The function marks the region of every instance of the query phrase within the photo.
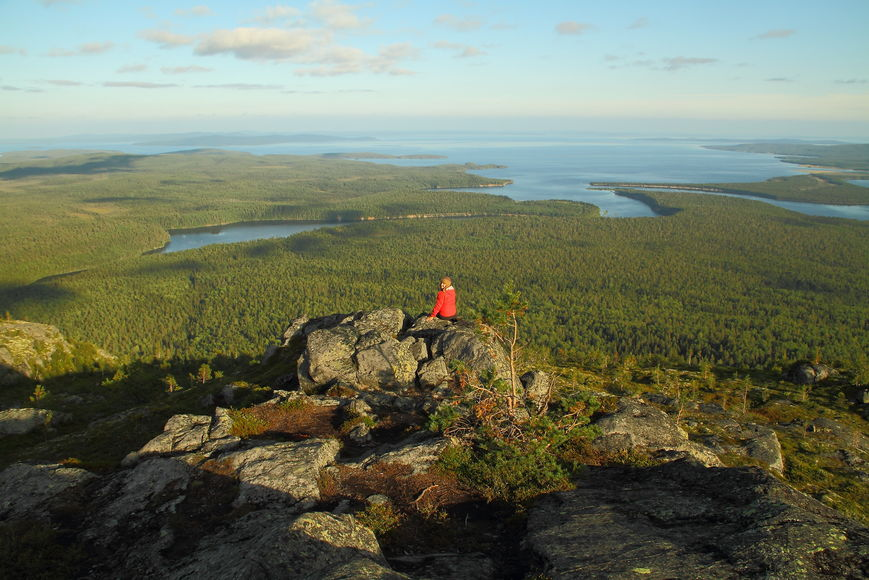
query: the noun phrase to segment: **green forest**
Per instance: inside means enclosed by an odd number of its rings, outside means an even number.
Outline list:
[[[0,165],[0,194],[4,208],[0,232],[6,255],[0,290],[0,307],[9,317],[53,324],[71,338],[91,342],[129,360],[260,355],[294,317],[395,306],[417,315],[429,309],[441,275],[452,275],[460,297],[460,315],[472,318],[510,281],[520,288],[531,306],[522,328],[531,350],[561,361],[607,361],[633,354],[651,363],[696,364],[702,361],[739,368],[776,368],[799,358],[818,358],[849,367],[869,350],[869,223],[805,216],[755,201],[661,191],[643,193],[663,217],[604,219],[595,207],[571,202],[516,202],[500,195],[446,191],[440,188],[487,186],[499,181],[467,174],[462,166],[408,168],[318,157],[260,156],[207,150],[174,155],[140,156],[103,153]],[[264,219],[341,220],[349,224],[280,239],[210,247],[176,253],[141,255],[166,243],[170,229]],[[429,215],[430,219],[385,219]]]

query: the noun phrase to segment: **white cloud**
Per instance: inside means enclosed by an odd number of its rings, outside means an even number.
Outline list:
[[[81,86],[83,83],[77,81],[58,79],[60,80],[46,80],[43,82],[56,86]]]
[[[780,39],[789,37],[793,35],[796,31],[792,29],[773,29],[761,34],[754,37],[754,39]]]
[[[280,21],[285,21],[298,24],[297,20],[301,17],[302,14],[300,10],[292,6],[278,5],[270,6],[265,9],[265,14],[256,19],[260,23],[268,24]]]
[[[717,63],[719,60],[712,58],[686,57],[678,56],[680,57],[667,58],[663,59],[664,67],[665,70],[672,71],[679,70],[687,67]]]
[[[441,25],[449,27],[461,32],[465,32],[479,29],[483,23],[479,20],[470,18],[463,19],[451,14],[442,14],[435,19],[435,23]]]
[[[296,69],[296,74],[303,76],[335,76],[369,71],[374,73],[407,74],[411,72],[396,67],[399,61],[417,57],[417,51],[408,43],[393,44],[382,48],[375,57],[358,48],[333,43],[333,34],[327,30],[303,29],[299,28],[288,30],[276,28],[238,28],[233,30],[219,30],[202,39],[195,49],[195,53],[202,56],[228,54],[243,60],[289,62],[304,65],[308,68]]]
[[[565,21],[556,25],[555,29],[558,34],[565,35],[581,35],[591,30],[595,27],[590,24],[571,21]]]
[[[178,84],[164,83],[140,82],[104,82],[103,87],[126,88],[155,89],[178,87]]]
[[[161,70],[164,74],[178,74],[197,73],[210,72],[214,69],[193,65],[190,66],[172,67],[162,67]]]
[[[172,48],[192,44],[193,40],[191,37],[170,32],[165,30],[157,29],[150,29],[139,32],[139,37],[152,42],[159,44],[161,48]]]
[[[439,41],[434,44],[435,49],[436,48],[447,50],[452,50],[456,53],[453,55],[457,58],[469,58],[487,55],[486,52],[476,47],[470,45],[459,43],[455,43],[447,41]]]
[[[367,26],[371,23],[371,19],[361,19],[354,13],[359,7],[342,4],[334,0],[315,0],[310,6],[314,17],[324,23],[327,28],[338,30],[349,30],[363,28]]]
[[[324,33],[301,29],[285,30],[273,28],[250,28],[246,27],[229,30],[218,30],[199,42],[194,51],[199,55],[211,55],[229,53],[243,60],[289,60],[303,58],[316,48],[328,44],[331,39]]]
[[[115,71],[122,74],[140,72],[147,70],[147,65],[143,64],[134,64],[128,65],[123,66]]]
[[[114,43],[110,42],[93,42],[80,45],[79,50],[80,54],[100,54],[108,51],[114,48]]]
[[[283,85],[246,84],[248,83],[226,83],[228,84],[204,85],[196,85],[195,88],[218,89],[241,90],[279,90],[283,89]]]
[[[73,50],[54,49],[48,53],[48,56],[53,57],[66,57],[102,54],[114,48],[114,43],[110,42],[93,42],[83,44]]]
[[[198,17],[211,15],[212,13],[211,9],[207,6],[203,5],[198,5],[188,9],[176,9],[175,14],[179,16],[186,17]]]
[[[842,79],[834,81],[838,84],[865,84],[869,83],[869,79],[864,79],[853,78],[849,79]]]

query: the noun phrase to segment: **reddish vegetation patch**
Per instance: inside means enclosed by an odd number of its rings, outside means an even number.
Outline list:
[[[325,437],[335,437],[339,435],[337,425],[339,419],[338,406],[323,406],[307,405],[296,407],[285,405],[263,405],[246,409],[247,413],[267,423],[263,433],[267,436],[277,435],[296,440]]]

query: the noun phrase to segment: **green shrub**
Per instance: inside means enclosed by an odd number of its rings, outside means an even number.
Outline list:
[[[483,495],[488,501],[521,502],[547,492],[568,489],[570,485],[569,474],[556,457],[545,445],[537,441],[520,444],[492,439],[474,449],[462,446],[449,447],[442,455],[439,461],[442,468],[455,473],[464,484]]]

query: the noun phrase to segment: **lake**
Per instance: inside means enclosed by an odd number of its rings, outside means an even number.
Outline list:
[[[485,176],[512,180],[514,184],[485,192],[505,195],[517,200],[564,199],[590,203],[600,208],[602,214],[611,217],[655,217],[655,213],[642,202],[589,188],[591,182],[651,182],[692,183],[755,182],[775,177],[806,173],[802,167],[780,161],[775,155],[713,150],[703,146],[735,143],[727,140],[644,138],[625,136],[527,133],[451,133],[438,134],[384,133],[368,138],[328,143],[292,143],[257,146],[233,146],[220,148],[259,154],[320,155],[331,153],[368,152],[390,155],[438,155],[439,159],[365,159],[370,162],[407,166],[474,163],[504,165],[503,169],[472,171]],[[276,226],[270,225],[240,224],[218,230],[175,234],[165,251],[177,251],[211,243],[227,243],[292,234],[288,224]],[[137,154],[156,154],[191,148],[162,146],[144,146],[104,138],[98,142],[91,140],[56,140],[32,149],[76,148],[117,150]],[[776,202],[761,198],[754,199],[812,215],[869,220],[869,206],[831,206],[791,202]],[[25,149],[21,144],[0,143],[0,152]],[[304,228],[312,229],[323,224],[307,224]]]

